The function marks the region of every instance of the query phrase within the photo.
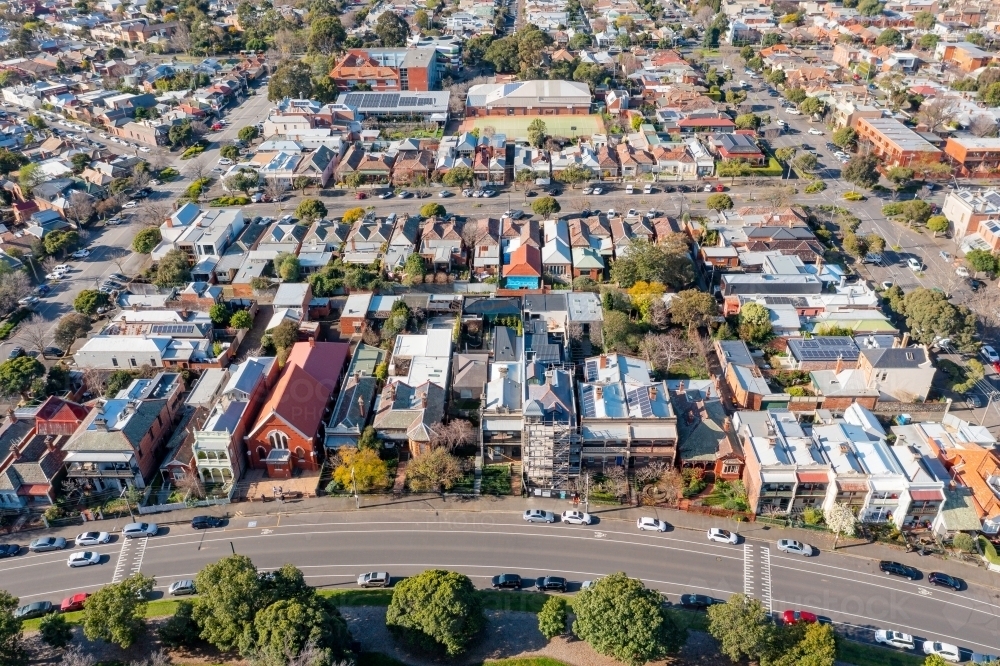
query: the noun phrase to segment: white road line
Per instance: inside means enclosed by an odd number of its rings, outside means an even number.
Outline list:
[[[761,545],[761,600],[767,609],[769,613],[773,613],[771,582],[770,559],[770,549]]]
[[[744,595],[748,597],[752,597],[754,593],[753,557],[753,546],[748,543],[744,543]]]

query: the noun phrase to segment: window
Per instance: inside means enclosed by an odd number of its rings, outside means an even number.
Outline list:
[[[256,450],[256,453],[259,460],[263,461],[266,457],[266,451],[263,446],[258,446]]]
[[[135,358],[130,358],[129,361],[131,367],[137,367],[137,363]]]
[[[304,449],[301,447],[296,447],[295,452],[296,457],[300,462],[304,461],[305,455]]]
[[[116,357],[115,359],[114,357],[111,359],[113,367],[119,367],[119,364]]]
[[[739,464],[725,464],[723,467],[723,474],[732,475],[739,473]]]
[[[150,360],[150,365],[152,365],[154,367],[158,366],[157,365],[156,359],[151,357]]]
[[[268,436],[268,440],[273,449],[280,449],[287,450],[288,446],[288,437],[285,433],[278,431],[272,431]]]

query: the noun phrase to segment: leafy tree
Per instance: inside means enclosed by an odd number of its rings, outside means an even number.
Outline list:
[[[352,224],[364,217],[365,211],[363,208],[358,207],[346,210],[342,217],[342,221],[346,224]]]
[[[256,126],[252,125],[248,125],[240,129],[237,135],[240,141],[248,144],[259,136],[259,132]]]
[[[856,141],[856,131],[849,127],[844,127],[834,131],[831,138],[832,142],[839,147],[846,150],[852,148]]]
[[[799,110],[804,114],[811,115],[824,113],[826,106],[824,102],[820,99],[815,97],[808,97],[799,104]]]
[[[217,326],[221,327],[226,325],[229,321],[230,315],[228,308],[224,303],[216,303],[210,308],[209,313],[210,320]]]
[[[947,232],[950,226],[948,219],[942,215],[930,216],[926,223],[929,230],[933,232],[936,236],[940,233]]]
[[[807,95],[804,89],[800,87],[787,89],[784,94],[788,100],[796,104],[801,104],[807,99]]]
[[[43,129],[47,128],[47,124],[41,116],[34,114],[30,114],[26,120],[26,123],[30,126],[35,129]]]
[[[484,52],[483,59],[493,65],[497,72],[502,73],[513,73],[519,71],[520,67],[520,59],[518,41],[516,36],[512,35],[504,38],[497,39],[490,44]]]
[[[34,162],[23,164],[18,171],[17,179],[18,183],[25,195],[29,196],[34,187],[40,183],[42,179],[42,174],[39,164]]]
[[[706,205],[709,209],[719,211],[732,209],[733,205],[733,201],[729,195],[722,193],[717,193],[709,196],[706,201]]]
[[[931,215],[932,211],[931,205],[923,201],[915,199],[908,201],[889,204],[883,207],[883,214],[909,224],[922,224],[927,222]]]
[[[239,310],[233,314],[230,320],[230,326],[233,328],[246,330],[252,328],[253,322],[253,318],[247,310]]]
[[[0,151],[0,175],[5,175],[17,171],[23,166],[29,163],[29,159],[20,152],[14,152],[3,147]]]
[[[187,146],[191,144],[194,138],[194,133],[190,120],[185,120],[180,123],[172,125],[168,131],[168,141],[172,147]]]
[[[815,170],[818,165],[818,160],[815,154],[810,152],[803,152],[794,159],[793,164],[795,168],[802,172],[809,173]]]
[[[529,125],[527,129],[527,135],[529,144],[536,148],[540,148],[544,144],[547,133],[547,128],[545,122],[539,118],[535,118]]]
[[[721,177],[731,177],[734,183],[736,177],[743,177],[752,174],[751,166],[743,160],[729,160],[721,163],[717,167],[717,174]]]
[[[109,300],[107,295],[96,290],[83,290],[78,294],[74,300],[74,309],[78,312],[85,315],[91,315],[96,314],[98,308],[102,307],[108,304]]]
[[[611,279],[623,288],[629,288],[639,281],[658,282],[676,288],[686,286],[694,280],[694,270],[686,247],[669,247],[662,245],[657,245],[641,240],[636,240],[629,244],[620,257],[613,262],[611,269]]]
[[[0,590],[0,665],[5,666],[20,666],[28,662],[28,657],[22,643],[22,621],[14,617],[14,612],[18,607],[19,599],[7,592]]]
[[[546,219],[556,213],[560,212],[561,207],[557,200],[550,196],[537,198],[532,204],[532,209],[534,213]]]
[[[567,604],[564,598],[558,597],[550,597],[545,603],[538,615],[539,630],[548,640],[566,632],[567,612]]]
[[[268,101],[276,101],[287,97],[296,98],[309,98],[313,96],[312,71],[308,64],[303,61],[295,59],[288,59],[279,64],[268,84]]]
[[[734,122],[737,129],[757,129],[761,123],[761,117],[753,113],[745,113],[737,116]]]
[[[358,448],[363,451],[368,450],[380,451],[382,448],[382,444],[378,437],[376,430],[371,426],[366,426],[362,432],[358,444]]]
[[[976,272],[983,272],[993,274],[998,273],[998,262],[996,256],[986,250],[974,249],[965,254],[965,263]]]
[[[260,183],[260,178],[258,174],[248,169],[241,169],[225,179],[224,183],[227,188],[232,191],[240,191],[247,195],[252,190],[258,187]]]
[[[439,447],[415,457],[409,463],[406,470],[406,479],[411,491],[418,492],[432,492],[450,489],[463,473],[461,462],[445,449]]]
[[[298,333],[299,327],[296,322],[289,320],[285,320],[271,331],[272,339],[276,347],[280,350],[290,349],[298,340]]]
[[[75,231],[62,231],[56,230],[45,235],[43,242],[47,255],[62,255],[68,250],[76,246],[79,242],[79,234]]]
[[[159,262],[153,282],[156,286],[161,287],[179,286],[187,283],[191,280],[190,269],[187,255],[179,249],[172,249],[167,252]]]
[[[686,630],[677,626],[664,610],[660,593],[645,587],[641,581],[621,572],[600,579],[590,588],[579,593],[574,601],[575,619],[572,632],[591,645],[597,652],[634,666],[662,659],[669,654],[677,652],[686,640]]]
[[[55,328],[54,335],[54,341],[64,349],[69,349],[75,340],[86,335],[90,331],[91,327],[90,319],[82,314],[70,313],[61,317]]]
[[[82,173],[82,171],[88,167],[91,161],[90,155],[86,153],[76,153],[70,159],[73,168],[73,172],[77,174]]]
[[[471,168],[463,166],[459,166],[451,169],[443,175],[443,180],[444,184],[450,187],[458,187],[471,184],[474,180],[475,176]]]
[[[325,16],[312,22],[310,28],[308,45],[310,50],[329,55],[339,50],[347,36],[340,17],[334,16]]]
[[[278,598],[270,605],[258,613],[254,620],[254,629],[256,634],[255,651],[286,658],[298,656],[307,646],[324,654],[320,662],[325,665],[344,663],[349,656],[351,637],[345,621],[332,601],[322,598],[310,590],[311,594],[300,598]]]
[[[85,636],[91,641],[103,640],[127,649],[136,641],[144,628],[148,594],[153,590],[155,579],[137,573],[115,584],[111,584],[99,589],[88,598],[84,608],[83,627]]]
[[[406,46],[406,41],[409,35],[409,28],[404,20],[392,11],[388,10],[383,12],[376,21],[374,31],[381,42],[383,47],[402,47]]]
[[[950,666],[949,662],[939,655],[935,654],[931,654],[926,656],[922,666]],[[990,666],[994,666],[991,663]]]
[[[842,171],[842,175],[844,179],[859,187],[869,189],[873,188],[879,181],[878,162],[877,158],[871,155],[864,156],[858,155],[851,158]]]
[[[435,202],[431,202],[423,205],[420,209],[420,215],[425,218],[436,217],[441,217],[445,215],[445,209],[443,205]]]
[[[992,107],[1000,106],[1000,83],[994,83],[979,90],[979,97],[987,106]]]
[[[933,51],[936,47],[940,40],[939,36],[933,33],[929,33],[919,37],[917,44],[922,50]]]
[[[594,178],[594,172],[589,168],[575,163],[570,165],[557,174],[557,179],[568,184],[572,187],[578,184],[586,182]]]
[[[194,602],[185,600],[179,602],[175,612],[166,623],[159,628],[157,633],[160,640],[167,648],[178,648],[192,644],[198,638],[199,628],[193,617],[194,609]]]
[[[860,237],[852,232],[848,232],[844,235],[843,246],[845,251],[850,255],[859,259],[865,257],[869,252],[869,247],[864,237]]]
[[[125,388],[131,383],[135,376],[131,371],[125,370],[116,370],[109,375],[106,381],[105,396],[114,398],[121,390]]]
[[[924,30],[930,30],[936,23],[936,17],[930,11],[922,10],[915,13],[912,18],[913,18],[914,26],[919,29]]]
[[[759,345],[768,340],[773,335],[773,328],[770,318],[770,312],[768,308],[756,302],[745,303],[740,311],[738,330],[740,339],[755,345]]]
[[[769,73],[766,78],[768,82],[773,85],[780,85],[784,83],[786,78],[786,75],[784,71],[780,69],[776,69]]]
[[[875,233],[871,233],[864,237],[869,249],[869,252],[880,253],[884,252],[886,245],[885,239]]]
[[[199,594],[194,607],[193,616],[201,630],[200,637],[221,650],[225,651],[252,644],[253,621],[258,612],[270,604],[270,594],[256,568],[248,557],[241,555],[233,555],[208,565],[196,575],[195,584]]]
[[[735,662],[743,658],[759,660],[767,651],[772,626],[768,613],[759,600],[750,598],[736,593],[728,599],[726,603],[708,607],[709,633],[720,642],[720,651]]]
[[[850,537],[854,536],[857,523],[857,518],[849,506],[838,502],[830,506],[824,513],[824,518],[829,529],[835,533],[834,550],[841,535]]]
[[[162,240],[162,237],[159,228],[154,227],[140,230],[133,238],[132,247],[135,252],[142,254],[148,254],[152,252]]]
[[[43,642],[48,645],[54,648],[61,649],[67,646],[73,637],[72,629],[63,614],[57,613],[50,613],[42,618],[39,627],[39,631]]]
[[[410,645],[427,652],[443,653],[451,657],[462,654],[471,642],[484,628],[485,624],[481,598],[470,579],[462,574],[440,570],[429,570],[397,583],[394,588],[392,600],[386,614],[386,625],[392,633]]]
[[[888,28],[882,32],[876,40],[876,46],[894,46],[902,43],[903,39],[901,33],[897,30],[893,28]]]
[[[356,485],[358,492],[367,492],[372,490],[385,488],[389,481],[387,464],[380,458],[378,449],[344,446],[338,449],[332,480],[339,486],[346,489],[351,489]]]
[[[323,202],[318,199],[303,199],[296,208],[295,215],[298,218],[309,223],[311,223],[326,216],[328,211]]]
[[[220,153],[221,157],[236,161],[240,158],[239,149],[233,144],[229,144],[224,146],[220,149]]]
[[[426,273],[426,269],[423,257],[417,253],[413,253],[407,259],[403,267],[403,272],[404,276],[402,281],[405,286],[410,286],[421,283]]]
[[[277,256],[274,261],[276,272],[281,279],[285,282],[298,282],[300,275],[300,262],[296,255],[289,253],[282,253]]]
[[[708,325],[712,317],[717,316],[718,308],[715,300],[709,293],[696,289],[689,289],[677,293],[670,305],[670,317],[673,322],[690,330]]]

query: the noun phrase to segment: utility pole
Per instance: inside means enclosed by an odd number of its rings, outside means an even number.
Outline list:
[[[134,523],[135,518],[131,508],[129,500],[126,496],[128,489],[127,484],[123,489],[120,495],[120,499],[124,499],[132,520]]]
[[[589,472],[587,472],[585,476],[585,494],[584,498],[585,508],[585,512],[589,514]]]
[[[351,479],[355,497],[356,503],[356,508],[360,510],[360,504],[359,497],[356,484],[354,472],[354,466],[351,469]]]
[[[992,391],[988,396],[988,403],[984,409],[979,421],[979,425],[982,426],[986,415],[990,407],[994,397],[994,393]]]

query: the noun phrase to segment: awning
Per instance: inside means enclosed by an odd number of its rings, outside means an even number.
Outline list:
[[[944,500],[944,494],[939,490],[915,490],[910,492],[912,500],[917,501],[940,501]]]
[[[133,460],[133,453],[103,453],[83,451],[71,451],[66,454],[65,462],[70,463],[74,462],[81,463],[104,462],[117,462],[126,463]]]
[[[767,483],[793,483],[797,480],[794,472],[765,472],[761,474],[762,482]]]
[[[868,492],[868,487],[866,483],[858,481],[854,482],[844,482],[838,481],[837,484],[838,490],[845,492]]]
[[[522,419],[518,418],[487,418],[483,420],[483,429],[490,432],[501,431],[521,431],[523,426]]]
[[[808,471],[804,472],[798,472],[796,474],[798,482],[803,483],[825,483],[829,482],[828,476],[825,472],[817,471]]]

